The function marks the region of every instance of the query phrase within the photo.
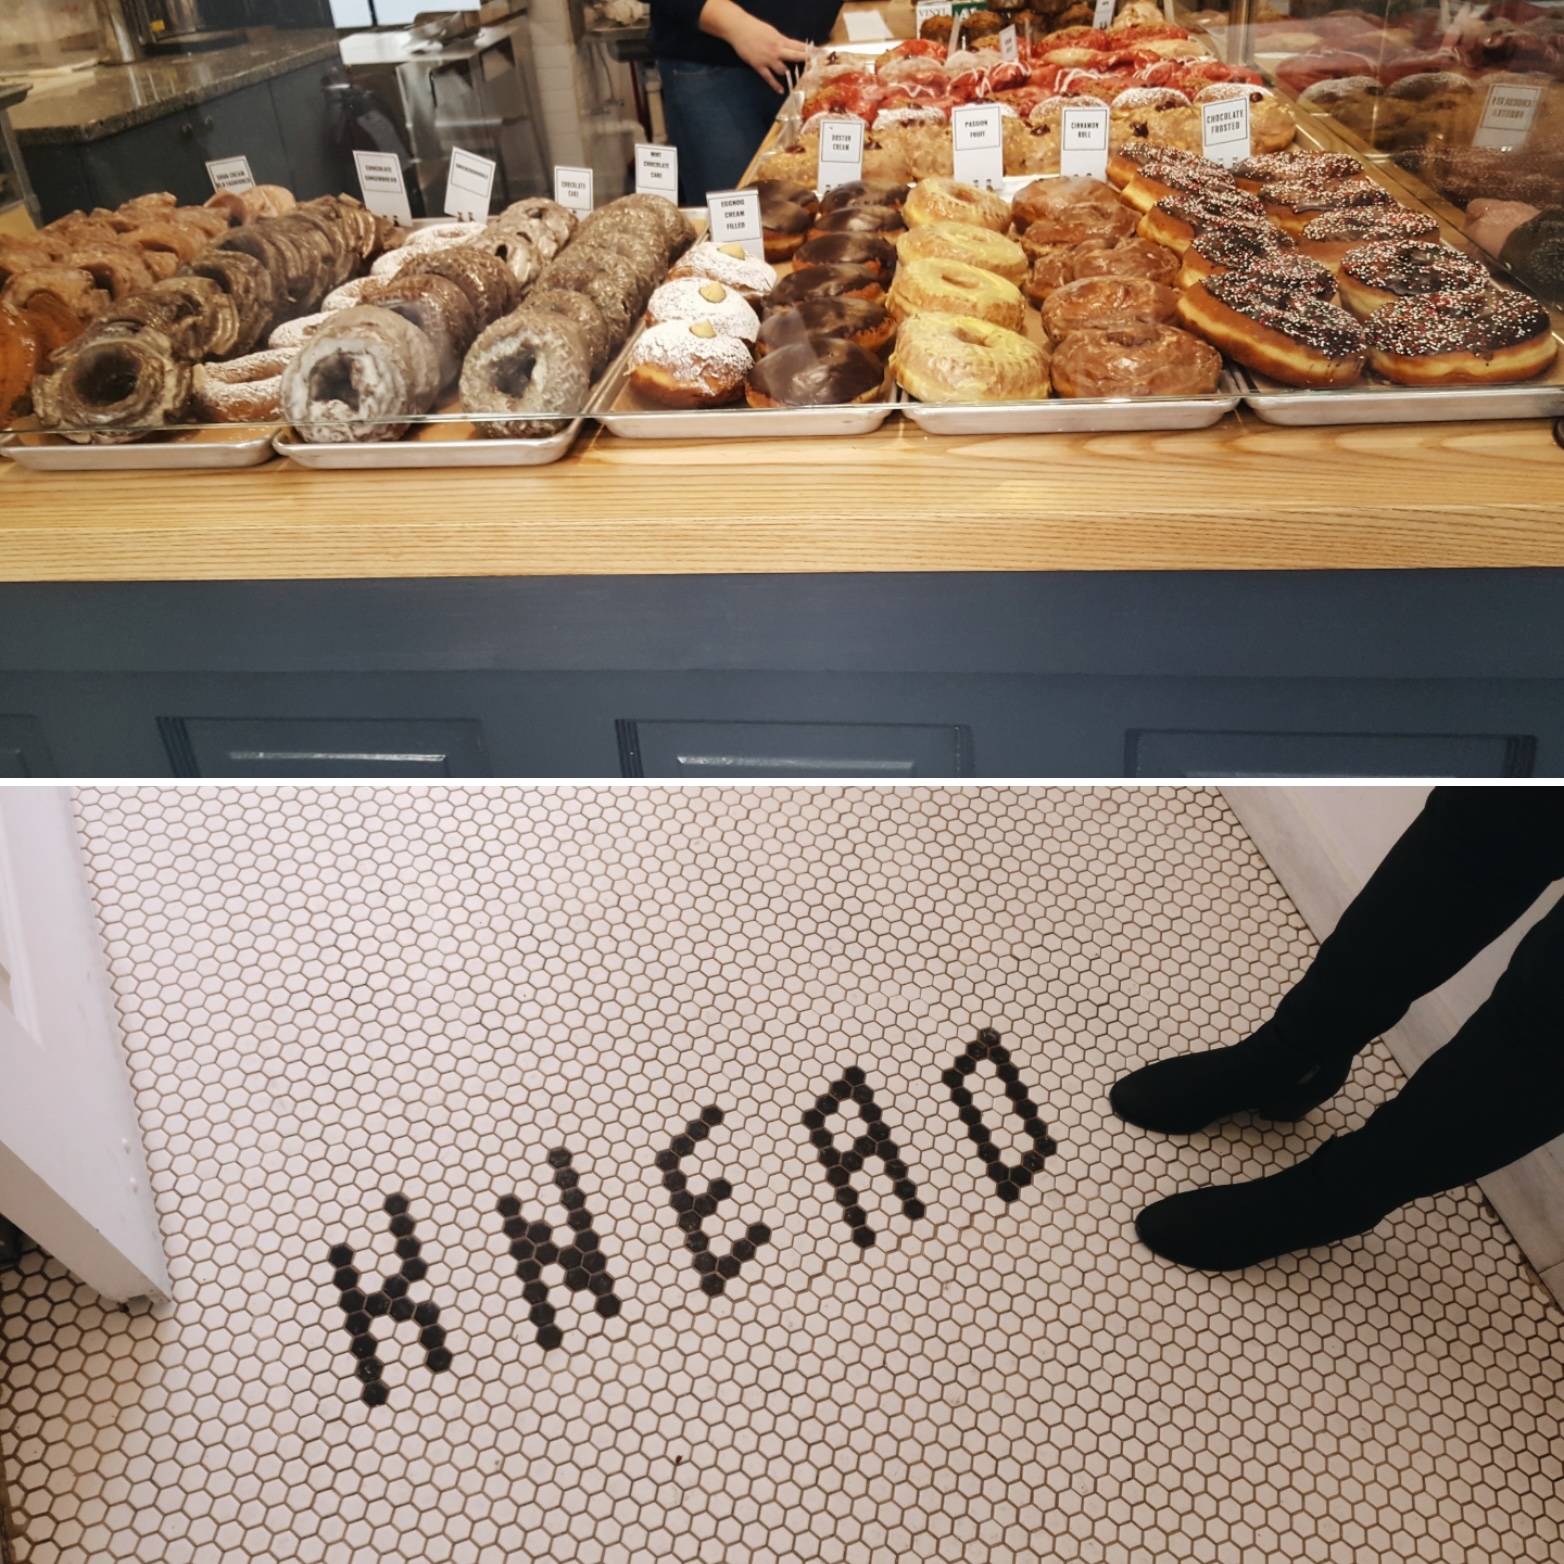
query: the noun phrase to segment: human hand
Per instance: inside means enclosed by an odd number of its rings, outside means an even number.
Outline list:
[[[1513,231],[1523,223],[1538,215],[1538,209],[1525,203],[1481,198],[1468,203],[1466,233],[1470,240],[1488,254],[1497,257]]]
[[[722,39],[779,94],[787,88],[787,66],[791,63],[802,63],[808,57],[808,44],[789,38],[776,28],[747,12],[733,0],[707,0],[700,17],[701,30]]]

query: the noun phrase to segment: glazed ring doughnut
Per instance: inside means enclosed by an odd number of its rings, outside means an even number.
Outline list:
[[[201,420],[216,423],[254,423],[275,421],[281,417],[281,376],[298,349],[269,349],[224,362],[195,365],[192,377],[192,414]]]
[[[1552,364],[1557,353],[1548,312],[1534,300],[1517,292],[1492,288],[1482,293],[1437,293],[1400,300],[1375,312],[1364,325],[1372,369],[1400,384],[1428,386],[1509,383],[1537,376]]]
[[[1110,330],[1073,332],[1057,344],[1050,367],[1053,387],[1063,397],[1103,397],[1208,394],[1217,387],[1224,367],[1220,352],[1188,332],[1164,324],[1142,323]]]
[[[311,443],[339,443],[396,440],[407,430],[407,418],[429,411],[439,390],[439,367],[435,349],[419,329],[391,310],[369,305],[336,312],[283,368],[281,413]]]
[[[1241,271],[1207,278],[1184,292],[1179,299],[1180,319],[1237,362],[1286,384],[1302,386],[1336,386],[1353,384],[1360,378],[1368,353],[1363,328],[1350,314],[1334,305],[1305,297],[1278,303],[1274,292]]]
[[[560,314],[523,308],[484,329],[469,353],[461,373],[461,403],[481,435],[500,438],[534,438],[558,433],[570,416],[581,413],[590,388],[591,358],[585,339],[575,324]],[[492,421],[501,414],[512,415],[515,421]]]
[[[989,229],[958,222],[930,222],[907,231],[896,240],[899,261],[928,258],[960,261],[992,273],[1018,286],[1026,278],[1030,269],[1025,252],[1017,242]]]
[[[209,278],[190,275],[169,278],[105,311],[93,327],[93,335],[128,335],[148,328],[166,338],[175,356],[191,364],[207,357],[220,358],[231,352],[239,340],[240,319],[232,298]]]
[[[98,287],[106,292],[114,302],[121,302],[136,292],[151,287],[156,279],[140,253],[130,246],[122,244],[111,244],[73,250],[70,257],[70,265],[90,273]]]
[[[239,315],[239,335],[235,345],[235,353],[248,353],[268,332],[278,311],[279,291],[272,272],[251,254],[213,247],[206,250],[183,270],[191,275],[208,278],[229,295]]]
[[[749,348],[741,339],[716,332],[706,321],[669,321],[646,328],[632,349],[629,376],[634,391],[664,405],[683,408],[723,406],[741,400],[753,360]]]
[[[1049,360],[1047,352],[1018,333],[976,317],[956,315],[930,315],[912,318],[901,325],[891,363],[898,383],[919,401],[934,403],[993,402],[1042,399],[1048,395]]]
[[[1121,237],[1134,231],[1136,217],[1110,186],[1090,177],[1038,179],[1021,189],[1010,203],[1015,225],[1019,231],[1041,221],[1072,223],[1082,228],[1082,237]]]
[[[416,251],[420,250],[450,248],[469,243],[483,235],[487,226],[486,222],[470,221],[452,221],[413,229],[409,233],[403,248]]]
[[[920,181],[909,191],[903,209],[904,225],[911,227],[933,221],[951,221],[966,222],[1003,234],[1010,227],[1010,206],[1002,196],[948,177],[937,176]]]
[[[1179,297],[1173,289],[1147,279],[1101,276],[1071,281],[1054,289],[1040,307],[1043,328],[1050,339],[1056,342],[1071,333],[1085,329],[1121,329],[1141,323],[1167,323],[1175,315]]]
[[[590,372],[593,379],[605,368],[618,345],[602,313],[594,302],[584,294],[569,289],[538,287],[527,295],[526,306],[529,311],[558,314],[572,321],[580,331],[586,344],[591,362]]]
[[[41,426],[77,443],[118,444],[138,440],[149,430],[179,423],[186,414],[191,392],[191,366],[175,357],[166,338],[151,329],[134,336],[112,336],[84,342],[57,358],[54,370],[39,377],[33,385],[34,408]]]
[[[491,219],[489,224],[491,228],[509,228],[534,221],[541,222],[554,235],[556,252],[567,244],[576,230],[578,220],[572,211],[549,198],[533,197],[513,203]],[[526,232],[526,227],[520,227],[519,231]]]
[[[456,284],[446,278],[429,274],[416,274],[373,284],[364,294],[361,302],[392,310],[420,329],[433,345],[439,362],[441,388],[453,384],[461,370],[463,359],[478,334],[477,316],[469,299]]]
[[[1342,303],[1361,319],[1400,299],[1433,294],[1484,294],[1492,283],[1485,267],[1445,245],[1422,242],[1381,241],[1349,251],[1340,264],[1339,279]]]
[[[771,315],[761,326],[754,346],[758,356],[813,337],[840,337],[867,351],[882,355],[896,336],[896,324],[883,304],[854,298],[807,298],[796,306]]]
[[[29,410],[31,385],[41,358],[39,337],[24,316],[4,306],[0,306],[0,429],[6,428],[14,418]]]
[[[901,264],[888,299],[888,307],[899,321],[911,316],[934,313],[973,316],[1014,331],[1022,329],[1026,303],[1016,286],[993,274],[957,261],[918,259]]]
[[[1176,256],[1166,248],[1135,236],[1114,241],[1087,240],[1071,252],[1070,266],[1073,280],[1095,277],[1137,277],[1168,285],[1173,285],[1179,268]]]
[[[708,320],[721,335],[735,336],[753,343],[759,328],[759,319],[754,309],[740,295],[709,279],[684,279],[664,284],[654,291],[647,305],[646,320],[650,326],[669,321]]]

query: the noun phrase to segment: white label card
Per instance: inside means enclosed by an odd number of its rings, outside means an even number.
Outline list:
[[[764,243],[758,191],[753,188],[740,190],[708,192],[709,239],[716,244],[738,243],[755,259],[764,259]]]
[[[231,158],[208,161],[206,166],[215,192],[241,192],[253,189],[256,183],[245,155]]]
[[[821,121],[818,160],[818,186],[821,194],[840,185],[861,179],[864,151],[865,123],[856,119],[826,119]]]
[[[916,31],[920,37],[924,21],[932,17],[950,15],[952,11],[952,0],[917,0],[915,11]]]
[[[1247,96],[1200,104],[1204,157],[1230,168],[1250,156],[1250,102]]]
[[[661,196],[676,204],[678,203],[678,149],[672,145],[650,144],[636,144],[635,149],[635,189],[637,194],[649,194]]]
[[[1472,143],[1474,147],[1501,150],[1518,150],[1526,143],[1542,94],[1542,85],[1497,83],[1489,88],[1480,122]]]
[[[999,43],[999,52],[1003,60],[1011,62],[1019,62],[1019,50],[1017,32],[1015,24],[1010,24],[1000,30],[998,35]]]
[[[411,226],[412,215],[401,166],[400,155],[393,153],[354,151],[354,157],[365,208],[376,215],[390,219],[404,226]]]
[[[1074,105],[1061,110],[1061,175],[1068,177],[1089,177],[1105,182],[1109,148],[1110,110],[1108,104],[1099,102]]]
[[[1093,19],[1093,27],[1099,30],[1106,30],[1111,26],[1114,19],[1116,7],[1115,0],[1095,0]]]
[[[591,168],[556,165],[554,169],[554,200],[582,218],[590,215],[594,209],[594,172]]]
[[[446,215],[463,220],[484,220],[489,216],[492,190],[496,169],[495,161],[453,147],[450,158],[444,207]]]
[[[998,103],[960,106],[952,110],[951,121],[953,156],[953,174],[956,180],[993,190],[1001,188],[1003,179],[1002,109]]]

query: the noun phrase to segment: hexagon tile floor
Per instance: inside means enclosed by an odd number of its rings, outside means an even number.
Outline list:
[[[1180,1187],[1259,1174],[1359,1120],[1399,1079],[1381,1047],[1366,1055],[1338,1103],[1293,1135],[1237,1123],[1181,1142],[1127,1129],[1105,1110],[1113,1075],[1166,1050],[1235,1038],[1260,1020],[1309,958],[1311,938],[1220,797],[1202,791],[233,790],[83,791],[77,801],[176,1284],[172,1306],[109,1308],[39,1255],[0,1280],[5,1383],[0,1432],[26,1563],[274,1564],[902,1561],[1559,1561],[1564,1544],[1561,1320],[1473,1189],[1418,1203],[1364,1238],[1229,1279],[1183,1273],[1137,1247],[1130,1223],[1140,1205]]]

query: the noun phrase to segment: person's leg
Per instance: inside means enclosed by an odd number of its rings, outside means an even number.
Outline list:
[[[1200,1269],[1229,1270],[1365,1232],[1402,1204],[1492,1173],[1564,1132],[1564,908],[1561,903],[1527,933],[1492,994],[1449,1043],[1425,1061],[1396,1096],[1378,1108],[1361,1130],[1331,1140],[1304,1163],[1254,1182],[1190,1191],[1152,1205],[1137,1219],[1137,1230],[1146,1245],[1165,1257]]]
[[[658,62],[669,140],[678,149],[681,201],[687,205],[705,205],[708,191],[735,188],[784,100],[755,71],[746,66],[709,65],[667,58]]]
[[[1346,911],[1303,978],[1281,1001],[1273,1017],[1241,1044],[1159,1061],[1118,1081],[1109,1096],[1116,1113],[1131,1124],[1168,1133],[1190,1133],[1243,1109],[1279,1120],[1300,1118],[1340,1089],[1358,1052],[1404,1015],[1412,1001],[1443,983],[1519,917],[1552,881],[1564,876],[1564,788],[1450,788],[1437,790]]]

